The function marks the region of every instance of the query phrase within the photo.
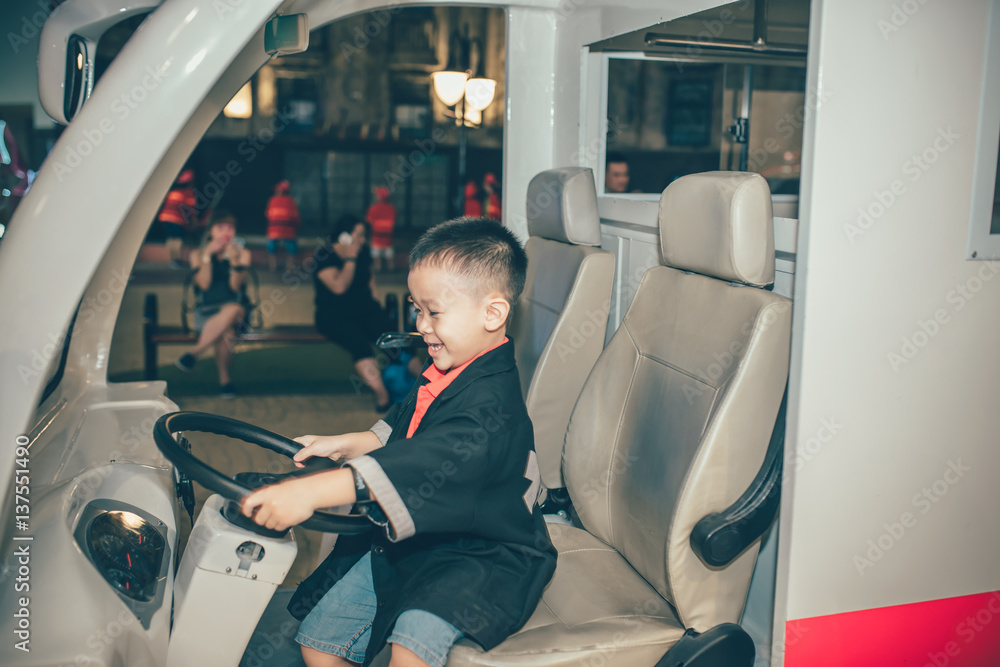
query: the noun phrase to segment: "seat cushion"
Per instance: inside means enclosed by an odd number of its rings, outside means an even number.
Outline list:
[[[523,628],[491,651],[485,652],[477,645],[464,639],[454,646],[449,657],[448,666],[523,665],[546,667],[577,665],[627,665],[631,667],[653,666],[684,633],[673,609],[615,550],[583,530],[570,526],[548,523],[551,538],[559,553],[556,571],[538,607]]]

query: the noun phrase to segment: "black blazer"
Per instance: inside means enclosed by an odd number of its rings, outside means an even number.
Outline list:
[[[414,412],[418,388],[428,381],[421,376],[403,403],[397,404],[373,430],[380,434],[392,429],[382,448],[347,463],[359,472],[379,504],[371,513],[385,529],[366,535],[340,537],[333,552],[299,587],[287,608],[300,620],[366,551],[370,551],[378,605],[365,662],[369,664],[382,648],[399,614],[409,609],[423,609],[446,620],[489,651],[525,624],[555,569],[556,553],[536,504],[540,481],[533,445],[533,429],[524,404],[511,341],[474,360],[431,404],[411,439],[404,436]]]

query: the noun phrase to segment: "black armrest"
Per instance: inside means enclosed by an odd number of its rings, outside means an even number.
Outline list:
[[[764,533],[771,524],[778,510],[780,498],[787,392],[786,386],[764,461],[754,480],[738,500],[724,511],[705,516],[695,525],[690,537],[691,547],[701,560],[709,566],[718,567],[727,565]]]
[[[678,642],[671,647],[663,657],[656,663],[656,667],[752,667],[755,663],[756,648],[753,640],[741,626],[733,623],[722,623],[700,634],[689,628]]]

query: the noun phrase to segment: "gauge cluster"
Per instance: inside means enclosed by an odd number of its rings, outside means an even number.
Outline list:
[[[147,629],[153,614],[162,605],[170,556],[165,523],[146,512],[126,503],[105,499],[91,501],[84,509],[73,536],[85,554],[101,575],[139,619]]]

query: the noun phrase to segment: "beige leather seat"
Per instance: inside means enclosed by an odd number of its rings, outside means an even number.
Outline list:
[[[561,469],[564,439],[572,409],[587,377],[604,346],[614,274],[614,255],[599,248],[601,237],[594,177],[590,168],[566,167],[541,172],[531,180],[527,193],[527,217],[529,237],[525,247],[529,262],[525,288],[515,310],[510,330],[528,411],[534,426],[536,451],[543,485],[548,489],[564,487]]]
[[[759,288],[773,282],[774,262],[770,193],[764,179],[755,174],[713,172],[685,176],[669,186],[660,199],[659,218],[664,265],[645,272],[626,317],[591,372],[572,414],[566,439],[563,474],[583,528],[549,524],[550,534],[560,553],[556,573],[527,626],[488,653],[464,639],[451,652],[448,666],[655,665],[670,649],[669,664],[709,664],[752,665],[754,645],[737,624],[744,607],[759,540],[737,548],[727,565],[707,566],[692,547],[692,530],[702,517],[726,509],[743,494],[776,446],[768,447],[788,372],[791,309],[789,300]],[[716,662],[698,660],[721,646]],[[688,629],[704,635],[683,637]]]

